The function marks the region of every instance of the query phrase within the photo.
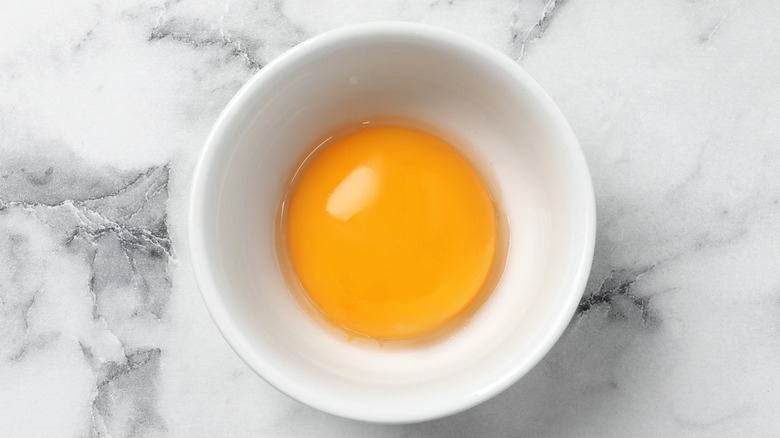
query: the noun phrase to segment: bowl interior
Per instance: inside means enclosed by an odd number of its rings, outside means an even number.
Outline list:
[[[589,177],[575,138],[551,100],[514,63],[482,45],[449,33],[415,25],[387,24],[351,28],[323,35],[298,47],[265,68],[242,89],[220,117],[208,141],[193,183],[191,219],[192,256],[204,298],[220,329],[242,358],[272,385],[313,407],[343,416],[365,420],[395,422],[415,421],[445,415],[474,405],[514,382],[547,352],[570,319],[584,286],[593,250],[594,206]],[[277,259],[275,236],[279,205],[293,171],[308,152],[330,134],[367,121],[399,119],[435,132],[460,149],[486,176],[510,225],[510,241],[504,274],[487,301],[462,329],[434,342],[400,348],[359,339],[351,340],[312,317],[289,292]]]

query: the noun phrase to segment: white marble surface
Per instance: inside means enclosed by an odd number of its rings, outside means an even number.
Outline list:
[[[3,0],[0,4],[0,437],[166,436],[511,437],[780,436],[780,24],[780,3],[773,0],[603,0],[379,1],[375,2],[208,0],[102,2],[98,0]],[[314,411],[275,391],[243,365],[219,335],[203,307],[189,266],[185,216],[189,179],[208,130],[225,103],[250,76],[283,51],[316,34],[340,25],[380,19],[402,19],[444,26],[483,40],[516,59],[548,90],[570,120],[586,152],[595,185],[599,214],[597,249],[590,284],[577,316],[553,351],[524,379],[494,400],[452,417],[418,425],[384,426],[351,422]]]

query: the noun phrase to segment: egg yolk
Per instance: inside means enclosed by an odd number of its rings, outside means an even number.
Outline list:
[[[353,332],[379,339],[414,337],[437,329],[467,308],[481,291],[491,271],[497,244],[497,223],[495,207],[485,183],[473,166],[453,147],[433,135],[405,127],[373,127],[360,130],[328,145],[304,168],[287,199],[286,242],[291,264],[303,288],[315,305],[332,321]]]

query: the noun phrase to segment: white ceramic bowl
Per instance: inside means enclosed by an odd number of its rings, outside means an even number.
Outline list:
[[[204,301],[221,332],[242,359],[271,385],[305,404],[339,416],[377,422],[416,422],[449,415],[480,403],[516,382],[548,352],[569,322],[580,299],[591,266],[595,232],[595,204],[588,169],[576,139],[560,111],[540,87],[513,61],[487,46],[451,32],[411,23],[375,23],[342,28],[316,37],[292,49],[262,69],[235,96],[218,119],[206,143],[193,180],[189,220],[191,258]],[[454,335],[415,347],[395,348],[364,341],[349,341],[339,332],[325,328],[290,295],[278,263],[274,242],[277,209],[291,173],[305,153],[336,128],[385,117],[401,117],[437,127],[485,173],[510,224],[511,237],[505,271],[496,289],[468,323]]]

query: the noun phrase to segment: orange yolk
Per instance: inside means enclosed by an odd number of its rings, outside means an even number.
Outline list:
[[[291,262],[298,279],[313,303],[332,321],[353,332],[379,339],[414,337],[437,329],[463,311],[481,291],[490,273],[496,252],[497,222],[495,207],[485,183],[470,163],[450,145],[430,134],[404,127],[379,127],[360,130],[325,147],[302,173],[288,198],[286,241]]]

